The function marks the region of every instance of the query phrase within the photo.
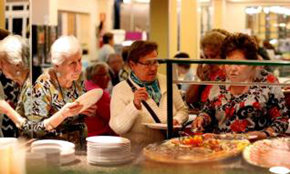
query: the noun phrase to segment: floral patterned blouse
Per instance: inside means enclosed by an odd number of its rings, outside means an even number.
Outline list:
[[[26,116],[31,114],[32,112],[32,105],[31,107],[32,99],[32,87],[31,80],[28,78],[24,83],[22,87],[20,89],[20,95],[19,95],[16,107],[16,111],[22,116]]]
[[[61,88],[56,78],[56,74],[53,69],[49,69],[49,70],[41,75],[37,80],[33,88],[32,114],[28,116],[29,120],[35,122],[41,122],[42,124],[38,124],[33,126],[34,137],[64,139],[79,144],[83,142],[85,137],[85,129],[84,118],[79,115],[72,117],[68,118],[61,123],[54,131],[48,132],[45,128],[42,122],[44,119],[48,118],[54,114],[62,108],[65,104],[69,102],[73,102],[80,96],[85,92],[83,77],[82,74],[78,81],[73,81],[73,85],[69,88]]]
[[[284,133],[287,129],[289,116],[287,113],[287,108],[285,105],[285,99],[280,86],[250,86],[248,92],[238,95],[234,95],[230,93],[229,86],[220,85],[212,87],[209,93],[209,96],[199,116],[204,117],[206,121],[205,124],[207,131],[220,132],[232,132],[241,133],[251,131],[257,131],[266,129],[267,127],[271,127],[277,133]],[[257,82],[278,83],[277,78],[265,70],[259,70],[254,81]]]

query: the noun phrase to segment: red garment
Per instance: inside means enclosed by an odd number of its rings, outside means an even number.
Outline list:
[[[88,136],[105,135],[116,135],[116,133],[109,127],[110,113],[110,99],[111,101],[110,94],[105,90],[103,90],[103,95],[101,99],[96,103],[97,107],[96,115],[88,117],[90,116],[85,117],[85,122],[87,126],[88,130]],[[85,83],[85,87],[87,91],[100,88],[97,84],[93,83],[92,81],[86,80]]]
[[[225,79],[226,75],[224,71],[225,70],[219,69],[221,70],[216,71],[218,72],[212,73],[209,75],[210,81],[217,81]],[[213,85],[207,85],[203,91],[202,90],[201,98],[201,102],[206,102],[208,98],[210,91]]]

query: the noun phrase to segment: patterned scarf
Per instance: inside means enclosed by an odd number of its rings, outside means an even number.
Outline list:
[[[155,102],[159,107],[159,105],[161,97],[161,92],[158,82],[158,80],[156,79],[152,82],[143,82],[140,80],[138,78],[133,71],[131,71],[130,76],[131,79],[137,84],[141,87],[145,87],[149,95]]]

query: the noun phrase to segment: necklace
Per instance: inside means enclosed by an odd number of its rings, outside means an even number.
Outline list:
[[[62,88],[59,82],[56,72],[54,70],[54,74],[58,87],[58,88],[61,94],[61,96],[63,100],[64,104],[68,103],[65,101],[65,96],[63,92]],[[77,99],[79,95],[78,94],[76,88],[75,82],[73,80],[73,89],[74,87],[73,91],[75,91],[76,97]]]

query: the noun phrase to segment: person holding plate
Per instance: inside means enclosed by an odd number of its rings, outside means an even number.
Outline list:
[[[230,82],[242,82],[251,83],[255,82],[268,83],[267,85],[223,85],[214,85],[209,92],[209,96],[203,108],[191,126],[196,130],[200,130],[211,131],[219,133],[227,132],[242,133],[247,133],[255,136],[260,139],[283,133],[287,130],[289,116],[287,113],[287,108],[285,105],[285,98],[280,86],[274,85],[279,83],[275,76],[260,67],[247,65],[224,65],[227,79],[226,80]],[[221,50],[221,57],[230,60],[259,60],[258,56],[257,47],[254,40],[249,35],[238,33],[227,37],[223,42]]]
[[[61,122],[61,124],[55,121],[44,124],[45,131],[41,128],[35,128],[38,136],[42,138],[53,138],[62,139],[73,142],[83,147],[86,135],[86,127],[84,123],[84,114],[89,116],[94,114],[96,110],[95,105],[80,114],[82,110],[82,101],[86,103],[85,99],[80,102],[75,102],[78,97],[85,93],[84,82],[82,74],[82,65],[81,61],[82,57],[82,51],[78,40],[73,36],[61,36],[51,45],[51,60],[53,67],[49,69],[45,72],[37,79],[33,88],[33,92],[32,113],[29,117],[30,120],[38,122],[52,117],[58,114]],[[98,93],[101,97],[102,91],[100,89]]]
[[[154,130],[145,126],[144,123],[167,123],[167,100],[166,77],[157,73],[158,68],[157,53],[157,45],[155,42],[143,41],[136,41],[130,46],[127,60],[131,70],[131,72],[127,81],[123,81],[116,85],[113,89],[110,109],[111,111],[110,127],[118,134],[123,137],[130,139],[133,145],[133,149],[138,150],[137,147],[141,148],[150,143],[164,140],[164,134],[159,130]],[[173,87],[173,124],[178,125],[184,123],[188,118],[188,111],[175,84]],[[149,112],[148,106],[154,112]]]

